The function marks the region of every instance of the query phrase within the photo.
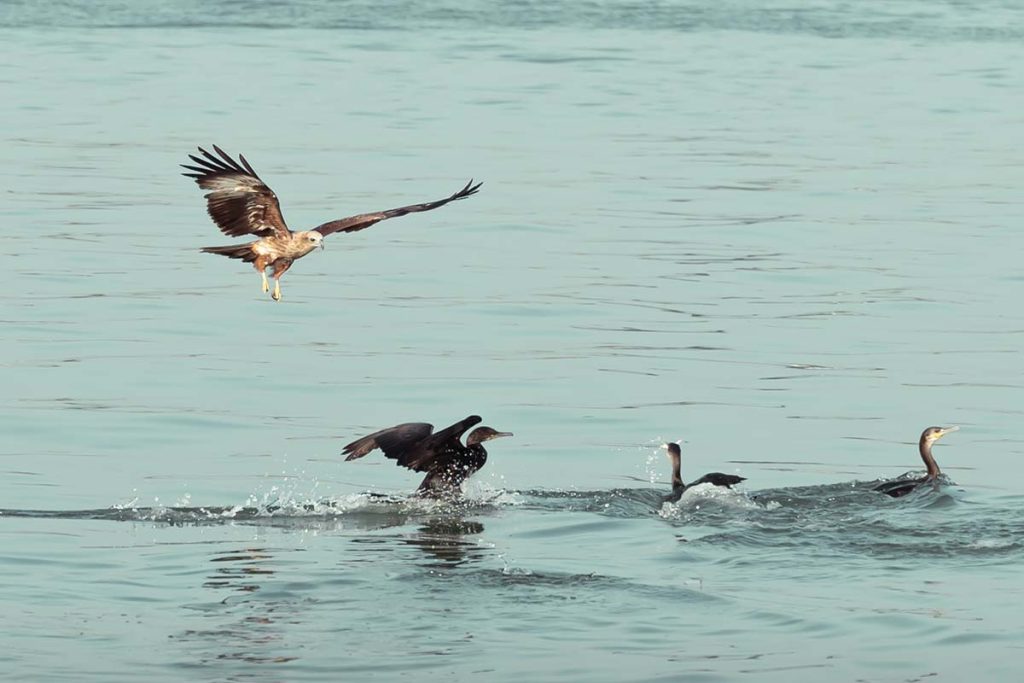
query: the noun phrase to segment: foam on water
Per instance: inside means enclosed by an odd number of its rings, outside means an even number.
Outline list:
[[[775,502],[760,503],[748,497],[744,492],[725,487],[721,487],[706,483],[686,489],[678,501],[674,502],[664,502],[658,512],[659,516],[665,519],[673,519],[678,520],[699,512],[709,506],[714,506],[720,511],[729,509],[742,510],[762,509]]]

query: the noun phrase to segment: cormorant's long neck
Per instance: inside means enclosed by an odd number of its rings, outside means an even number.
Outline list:
[[[672,466],[672,484],[673,488],[677,488],[684,487],[685,485],[681,477],[681,456],[678,454],[670,453],[670,457]]]
[[[931,447],[931,442],[922,436],[919,445],[920,454],[926,466],[928,479],[936,479],[940,473],[940,470],[932,454]]]

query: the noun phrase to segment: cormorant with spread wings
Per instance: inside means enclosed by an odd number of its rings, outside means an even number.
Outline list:
[[[261,179],[242,155],[236,160],[215,145],[213,149],[219,157],[199,147],[202,156],[188,155],[195,165],[181,165],[191,172],[182,174],[193,179],[202,189],[210,191],[206,194],[208,212],[214,223],[227,235],[235,237],[251,234],[260,237],[256,241],[236,245],[202,248],[203,252],[222,255],[252,263],[261,276],[263,292],[270,291],[265,269],[273,268],[274,289],[272,296],[275,301],[281,300],[280,279],[295,261],[321,246],[323,237],[336,232],[352,232],[361,230],[383,220],[411,213],[433,210],[450,202],[463,199],[476,193],[482,183],[473,184],[472,180],[461,190],[445,199],[348,217],[325,223],[309,231],[291,232],[284,221],[277,196]]]
[[[433,425],[426,423],[406,423],[376,432],[346,445],[343,451],[348,461],[360,458],[379,447],[387,458],[396,460],[398,465],[427,474],[417,491],[418,495],[430,497],[451,497],[459,494],[462,483],[485,465],[488,456],[482,442],[501,437],[512,436],[509,432],[499,432],[489,427],[478,427],[469,434],[464,446],[459,439],[471,426],[481,423],[482,417],[472,415],[434,434]]]

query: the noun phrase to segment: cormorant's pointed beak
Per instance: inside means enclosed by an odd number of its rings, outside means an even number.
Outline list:
[[[959,431],[960,427],[958,426],[952,426],[950,427],[942,428],[939,436],[943,436],[948,433],[956,431]]]
[[[662,443],[659,448],[663,450],[668,450],[669,446],[667,443]]]
[[[514,434],[510,432],[496,432],[491,438],[507,437],[511,437],[515,435]]]

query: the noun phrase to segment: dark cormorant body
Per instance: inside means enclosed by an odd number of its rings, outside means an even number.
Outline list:
[[[406,423],[382,430],[352,442],[344,447],[343,454],[347,455],[346,461],[362,457],[379,447],[386,457],[395,460],[398,465],[427,474],[417,490],[418,495],[430,497],[451,497],[457,495],[463,482],[484,466],[487,460],[487,453],[482,443],[491,439],[513,435],[507,432],[499,432],[489,427],[478,427],[469,434],[464,445],[459,441],[466,430],[482,421],[481,417],[473,415],[434,434],[433,425],[426,423]]]
[[[662,446],[666,451],[672,466],[672,493],[666,496],[663,500],[667,502],[678,502],[686,489],[702,484],[709,483],[715,486],[730,488],[746,479],[745,477],[717,472],[709,473],[687,485],[683,481],[681,477],[681,449],[678,443],[669,443]]]
[[[934,484],[941,473],[939,468],[931,452],[932,444],[950,432],[956,431],[960,428],[955,426],[946,428],[933,426],[926,429],[922,432],[919,442],[919,452],[925,464],[927,472],[924,477],[909,479],[900,479],[884,482],[875,486],[873,490],[892,497],[901,497],[911,492],[923,484]]]

